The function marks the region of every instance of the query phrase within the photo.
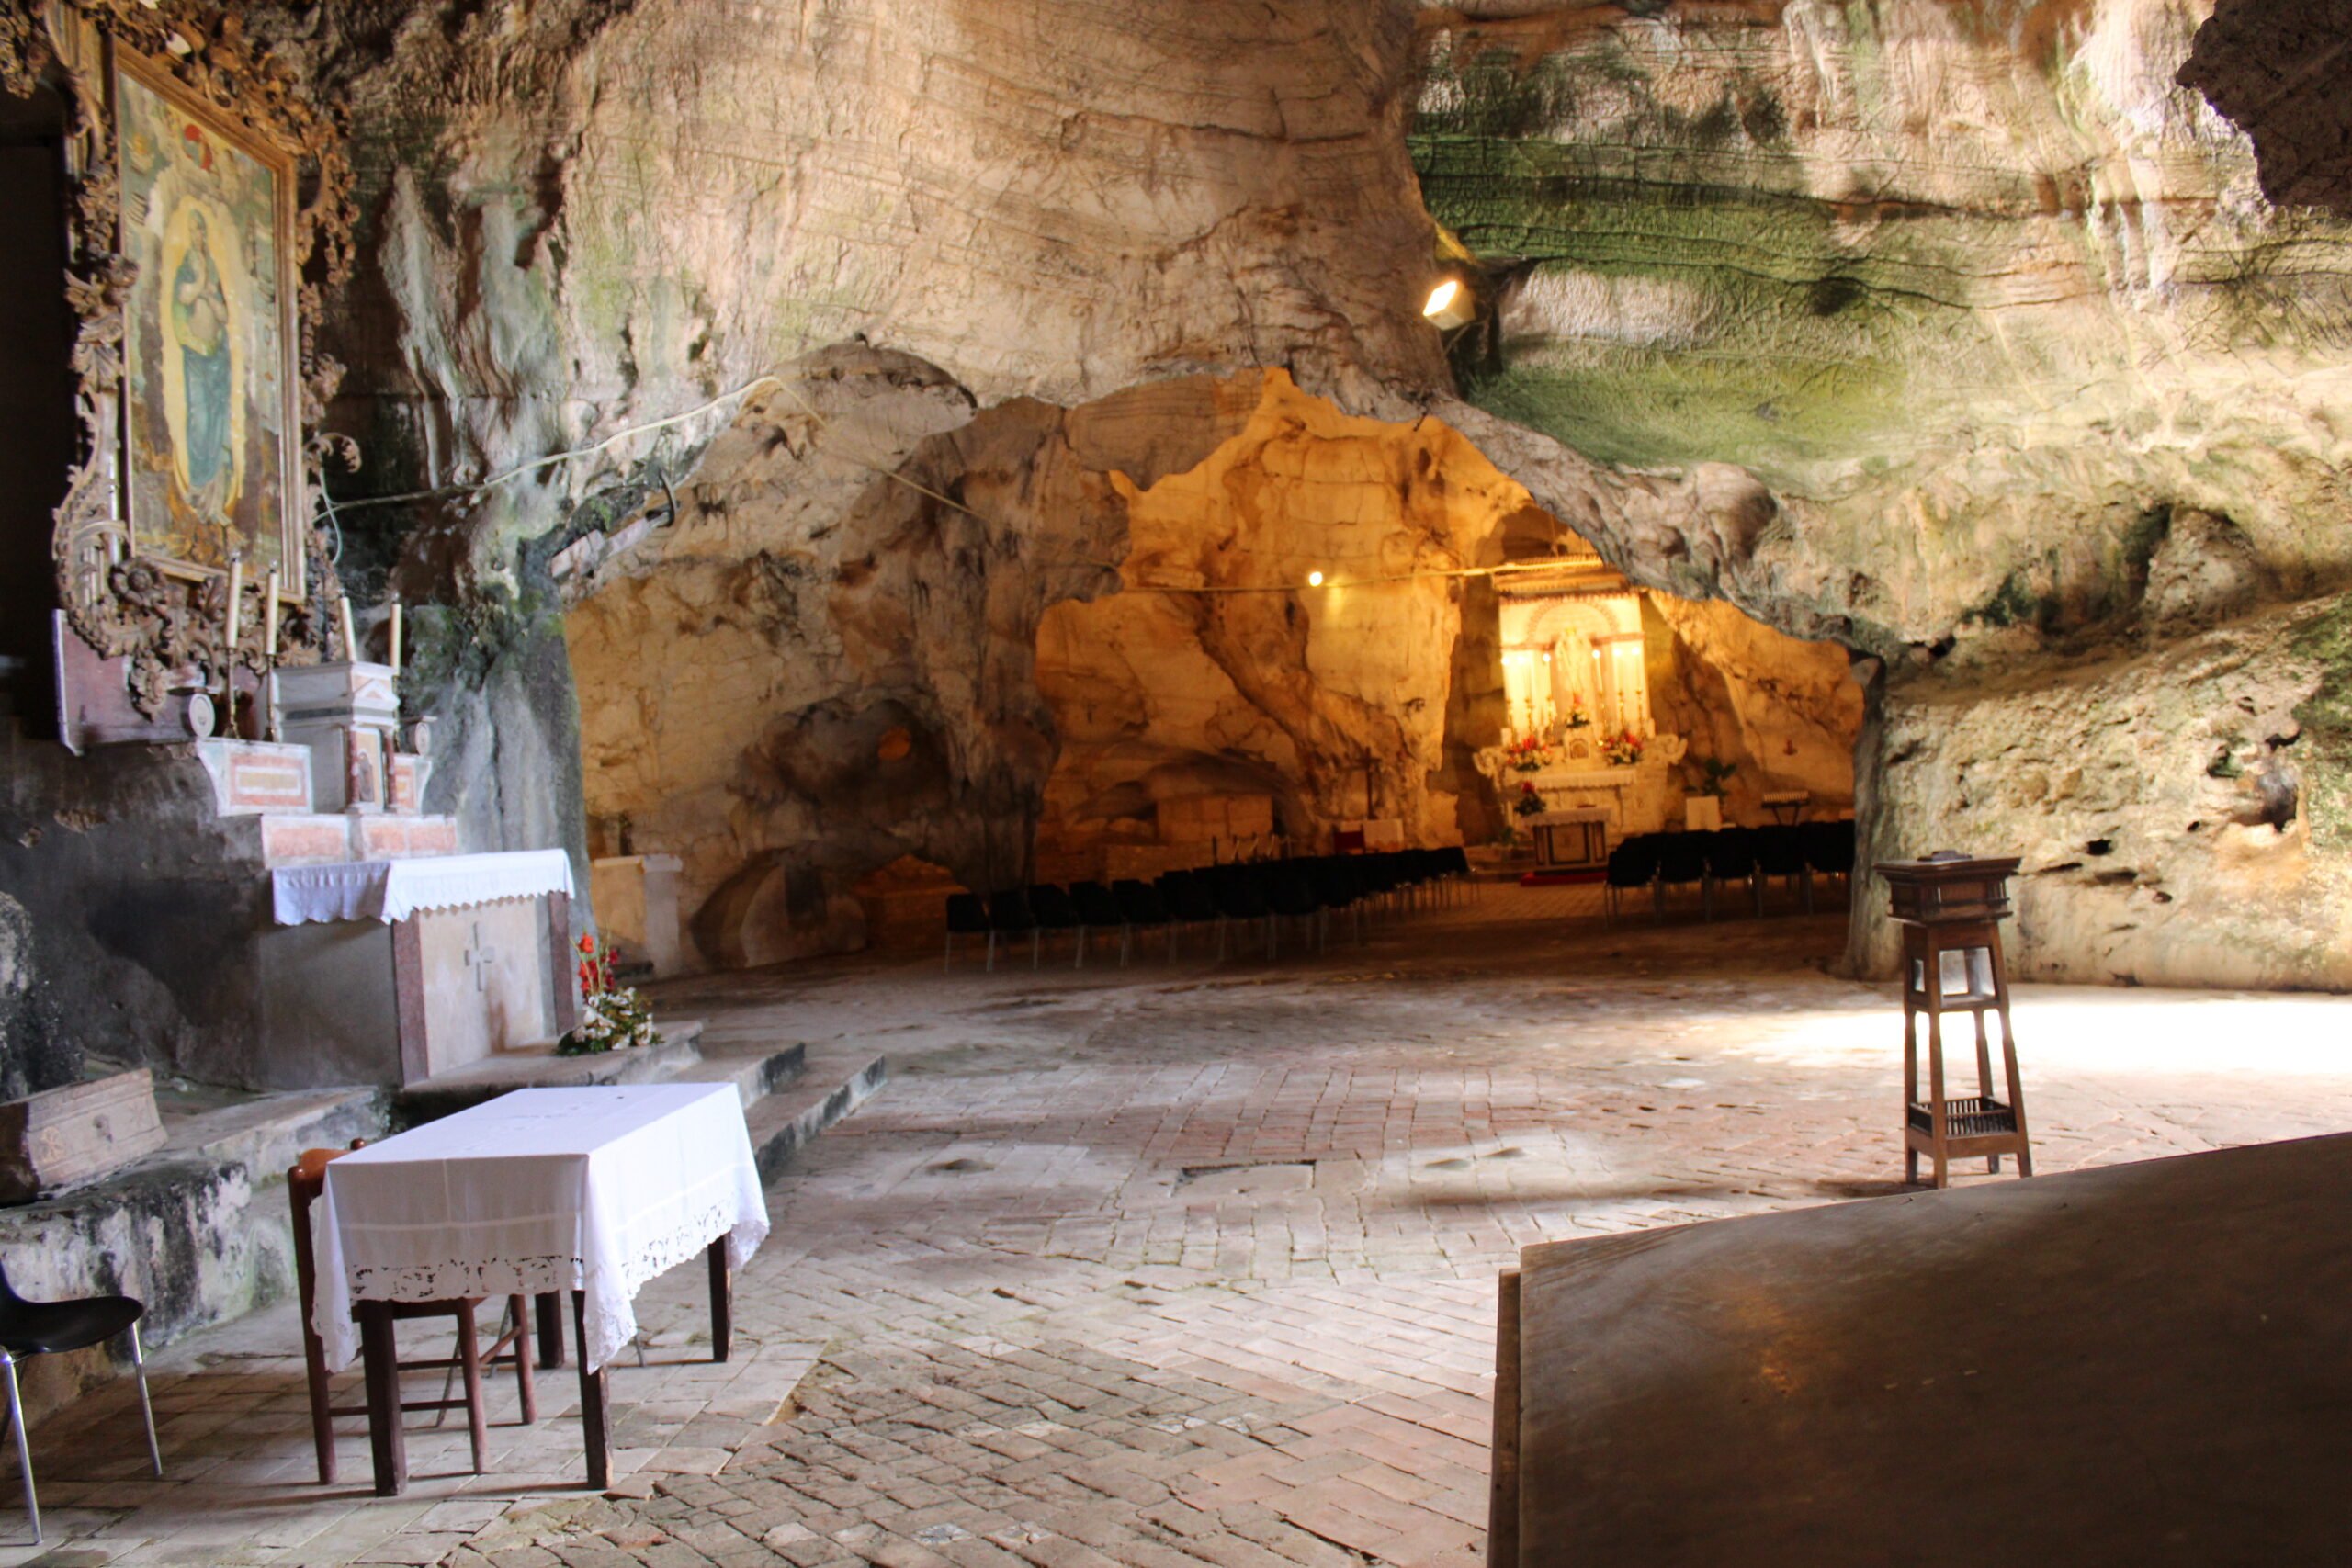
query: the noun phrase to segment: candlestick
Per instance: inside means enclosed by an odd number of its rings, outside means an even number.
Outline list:
[[[262,679],[257,694],[264,707],[263,738],[275,743],[279,738],[275,671],[279,606],[279,574],[274,568],[266,574],[265,592]]]
[[[391,604],[390,626],[388,663],[396,671],[401,667],[403,640],[403,606],[397,599]]]
[[[359,662],[360,655],[353,618],[351,600],[345,592],[338,597],[339,618],[346,661]]]
[[[224,639],[230,664],[232,669],[239,629],[243,580],[242,555],[232,557],[228,578],[228,594]]]

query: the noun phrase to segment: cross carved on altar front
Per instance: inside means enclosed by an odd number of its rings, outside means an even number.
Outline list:
[[[490,969],[498,963],[500,955],[496,948],[484,942],[480,921],[471,923],[470,942],[461,956],[463,964],[473,973],[477,992],[487,992]]]

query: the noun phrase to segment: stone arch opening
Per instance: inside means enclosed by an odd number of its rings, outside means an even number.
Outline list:
[[[1447,423],[1351,416],[1276,371],[1150,383],[1069,410],[1023,400],[983,409],[944,373],[904,355],[845,344],[787,367],[788,389],[753,400],[674,488],[675,514],[637,516],[565,551],[566,637],[580,695],[583,791],[593,857],[605,863],[672,857],[687,963],[739,966],[927,934],[946,890],[1114,877],[1373,829],[1407,844],[1489,844],[1509,835],[1504,744],[1512,739],[1506,624],[1531,615],[1599,640],[1620,727],[1678,739],[1650,752],[1634,795],[1612,773],[1627,831],[1679,822],[1686,750],[1736,760],[1730,815],[1786,781],[1794,756],[1825,810],[1848,807],[1860,701],[1840,650],[1783,637],[1736,611],[1635,589]],[[626,888],[598,906],[638,907]]]

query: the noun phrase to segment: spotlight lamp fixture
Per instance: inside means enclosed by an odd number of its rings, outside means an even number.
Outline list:
[[[1476,319],[1477,312],[1476,298],[1460,276],[1449,275],[1439,279],[1431,288],[1422,310],[1425,319],[1442,332],[1449,332],[1466,325]]]

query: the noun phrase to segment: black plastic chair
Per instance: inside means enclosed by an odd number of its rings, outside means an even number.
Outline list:
[[[1457,898],[1466,897],[1473,885],[1473,874],[1465,849],[1459,845],[1442,847],[1436,851],[1441,875],[1450,884]]]
[[[1704,884],[1709,873],[1703,835],[1689,832],[1664,835],[1657,840],[1658,874],[1654,887],[1655,909],[1661,919],[1665,914],[1668,892],[1673,886],[1691,883]]]
[[[1219,912],[1203,874],[1198,872],[1170,872],[1159,878],[1158,888],[1170,912],[1171,921],[1180,925],[1221,925]],[[1171,959],[1175,951],[1175,934],[1171,931]]]
[[[992,973],[996,937],[1031,934],[1033,942],[1033,969],[1038,966],[1040,936],[1036,921],[1023,890],[1013,889],[989,895],[987,898],[989,935],[987,967]]]
[[[1262,869],[1254,863],[1218,865],[1198,874],[1204,882],[1219,919],[1217,959],[1224,958],[1225,927],[1228,922],[1267,920],[1270,954],[1272,942],[1271,913]]]
[[[1768,826],[1756,830],[1757,872],[1762,880],[1780,879],[1795,884],[1802,910],[1809,915],[1813,910],[1811,871],[1800,829],[1794,826]]]
[[[1437,852],[1430,849],[1413,848],[1398,852],[1404,881],[1417,897],[1425,893],[1434,896],[1442,869]]]
[[[50,1303],[28,1302],[17,1294],[0,1267],[0,1370],[5,1370],[8,1419],[15,1432],[26,1505],[32,1527],[34,1546],[42,1543],[42,1534],[17,1368],[28,1357],[81,1349],[128,1333],[132,1363],[138,1381],[151,1464],[156,1476],[164,1475],[137,1323],[143,1314],[143,1303],[125,1296],[100,1296]]]
[[[985,904],[978,896],[966,891],[948,895],[945,902],[946,942],[944,967],[952,967],[957,935],[987,935],[991,930]]]
[[[1270,863],[1265,878],[1265,891],[1271,915],[1274,918],[1275,926],[1270,926],[1270,936],[1282,919],[1300,919],[1310,922],[1316,931],[1317,946],[1322,946],[1319,916],[1324,908],[1311,873],[1302,862],[1291,861]]]
[[[1326,911],[1346,909],[1352,916],[1356,939],[1363,942],[1363,909],[1364,886],[1357,869],[1359,856],[1330,855],[1306,863],[1316,887],[1317,897]]]
[[[1751,830],[1742,828],[1730,828],[1709,834],[1706,848],[1707,870],[1703,903],[1707,918],[1712,918],[1715,883],[1748,883],[1755,913],[1760,917],[1762,909],[1760,884],[1756,879],[1757,860]]]
[[[1176,922],[1159,890],[1152,885],[1137,879],[1118,879],[1112,884],[1111,891],[1128,931],[1165,926],[1169,929],[1170,962],[1175,957]]]
[[[1803,834],[1806,856],[1813,870],[1827,874],[1849,877],[1855,860],[1855,824],[1850,818],[1803,824],[1799,830]]]
[[[1644,835],[1622,841],[1611,852],[1604,872],[1604,900],[1608,916],[1613,920],[1617,916],[1623,891],[1650,885],[1658,874],[1658,857],[1655,836]]]
[[[1071,931],[1076,932],[1073,967],[1083,964],[1083,921],[1069,894],[1060,886],[1053,885],[1033,885],[1026,889],[1026,898],[1036,927],[1035,937],[1041,941],[1044,932]]]
[[[1069,897],[1078,918],[1077,963],[1083,964],[1087,934],[1090,929],[1116,927],[1120,933],[1120,963],[1123,967],[1127,960],[1131,933],[1123,911],[1110,889],[1096,881],[1074,883],[1069,890]]]

